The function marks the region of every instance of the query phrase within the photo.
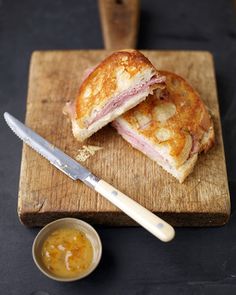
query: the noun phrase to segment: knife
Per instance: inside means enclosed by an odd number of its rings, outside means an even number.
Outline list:
[[[4,117],[8,125],[15,134],[25,143],[49,161],[53,165],[74,180],[80,180],[100,194],[125,213],[143,227],[163,242],[167,242],[173,239],[175,235],[175,232],[172,226],[142,206],[138,203],[121,192],[103,180],[93,174],[92,173],[52,144],[36,133],[7,112],[5,112]]]

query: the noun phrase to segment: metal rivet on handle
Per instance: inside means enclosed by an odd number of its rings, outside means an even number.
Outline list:
[[[157,228],[162,229],[164,226],[164,224],[162,223],[158,223],[157,226]]]
[[[114,190],[111,192],[112,197],[113,196],[117,196],[118,194],[118,192]]]

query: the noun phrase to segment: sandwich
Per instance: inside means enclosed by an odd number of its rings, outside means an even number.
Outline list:
[[[141,102],[156,89],[165,87],[165,78],[160,75],[148,59],[138,51],[134,50],[124,50],[113,53],[109,56],[98,65],[86,73],[86,77],[81,85],[74,103],[68,104],[64,109],[64,113],[69,114],[72,124],[72,130],[75,137],[80,141],[84,140],[116,118],[135,106]]]
[[[214,145],[214,132],[212,119],[206,107],[197,92],[182,78],[176,74],[164,71],[159,71],[161,75],[166,77],[166,89],[158,89],[143,102],[116,119],[112,124],[116,129],[120,135],[134,147],[159,164],[164,169],[177,178],[181,184],[192,171],[195,165],[200,152],[206,152]]]

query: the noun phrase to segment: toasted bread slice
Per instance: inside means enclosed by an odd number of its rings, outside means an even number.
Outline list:
[[[160,76],[149,60],[142,54],[138,51],[134,50],[124,50],[113,53],[91,71],[87,75],[80,88],[73,107],[67,108],[64,112],[69,113],[73,113],[71,117],[73,133],[78,140],[82,141],[90,136],[98,130],[131,108],[135,106],[145,99],[152,91],[158,87],[164,87],[164,77]]]
[[[208,151],[214,142],[214,132],[212,120],[207,110],[198,93],[181,77],[173,73],[160,71],[160,74],[166,77],[166,89],[162,90],[156,90],[154,94],[149,96],[145,101],[116,119],[112,124],[117,130],[119,134],[134,147],[142,152],[155,161],[167,171],[175,177],[182,183],[186,177],[190,174],[197,160],[199,152]]]

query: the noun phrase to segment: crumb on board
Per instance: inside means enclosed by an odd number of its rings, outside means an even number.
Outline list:
[[[96,152],[102,149],[102,147],[89,145],[85,145],[80,149],[79,148],[78,153],[75,158],[76,158],[77,161],[83,162],[87,160],[88,158],[94,155],[95,155]]]

